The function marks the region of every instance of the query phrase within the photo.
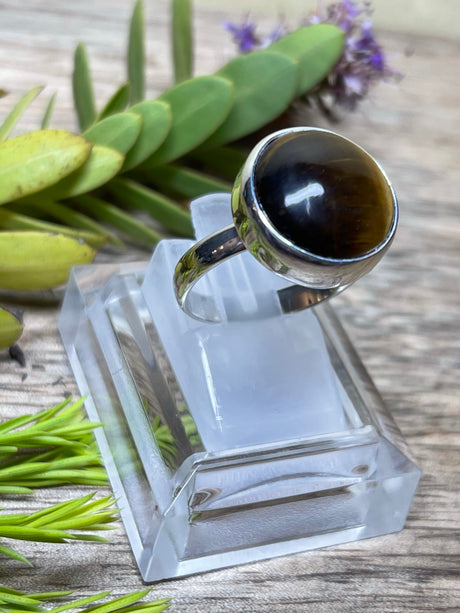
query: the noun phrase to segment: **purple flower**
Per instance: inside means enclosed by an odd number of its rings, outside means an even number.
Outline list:
[[[342,57],[334,68],[321,88],[320,95],[331,98],[333,104],[341,105],[348,109],[353,110],[361,99],[367,95],[371,86],[376,82],[395,73],[388,68],[383,50],[374,37],[370,15],[370,7],[367,2],[363,5],[351,0],[343,0],[328,6],[325,14],[315,13],[309,17],[308,23],[330,23],[341,28],[345,34],[345,42]]]
[[[240,25],[236,25],[229,22],[224,22],[222,25],[226,30],[232,34],[234,40],[238,46],[240,53],[247,53],[256,49],[259,48],[260,42],[255,33],[255,24],[247,19]]]
[[[328,5],[324,11],[317,11],[309,15],[306,24],[330,23],[342,29],[346,35],[342,56],[325,81],[314,93],[318,98],[321,108],[327,110],[326,100],[351,110],[367,95],[371,86],[376,82],[390,76],[398,76],[387,65],[383,50],[375,38],[372,27],[370,3],[351,0],[342,0]],[[256,33],[256,24],[246,19],[240,26],[227,22],[223,26],[232,34],[241,54],[263,48],[282,37],[287,31],[283,23],[265,37],[259,37]]]

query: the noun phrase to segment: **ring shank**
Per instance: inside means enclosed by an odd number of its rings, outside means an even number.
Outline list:
[[[202,277],[219,264],[232,257],[242,252],[246,249],[234,226],[231,224],[199,241],[182,256],[175,269],[174,278],[174,286],[176,298],[182,310],[190,316],[200,321],[219,322],[220,318],[212,298],[193,291],[194,287]],[[319,289],[298,285],[290,285],[277,291],[281,312],[288,313],[305,309],[341,291],[345,287],[325,289]]]

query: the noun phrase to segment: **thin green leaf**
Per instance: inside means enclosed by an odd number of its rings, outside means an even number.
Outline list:
[[[0,205],[28,195],[51,186],[81,167],[90,156],[92,144],[80,136],[72,134],[63,130],[38,130],[10,139],[0,145]]]
[[[128,65],[128,80],[130,84],[130,99],[132,104],[139,102],[143,99],[145,94],[144,73],[145,51],[145,25],[144,8],[142,0],[137,0],[133,12],[130,24],[127,61]]]
[[[0,228],[3,230],[29,230],[57,234],[62,234],[71,238],[83,241],[96,249],[107,243],[107,238],[93,232],[86,232],[82,230],[77,230],[49,222],[43,221],[4,209],[0,209]]]
[[[25,94],[21,98],[0,126],[0,141],[6,140],[19,119],[31,103],[44,88],[40,86],[32,89]]]
[[[57,95],[56,91],[50,98],[46,108],[45,111],[41,124],[41,129],[47,129],[49,125],[54,108],[55,102]]]
[[[233,182],[246,160],[248,153],[228,146],[226,147],[220,147],[216,149],[208,149],[194,151],[192,155],[192,159],[203,164],[205,169],[210,169],[222,177]]]
[[[190,214],[187,210],[168,198],[152,190],[129,179],[118,177],[110,182],[108,186],[110,192],[123,202],[128,202],[137,208],[146,211],[155,219],[172,231],[185,236],[193,236],[193,227],[191,221]]]
[[[141,119],[141,126],[140,133],[134,145],[126,154],[122,170],[124,172],[137,166],[155,152],[164,141],[168,134],[172,123],[172,115],[171,110],[168,104],[156,100],[154,101],[143,101],[133,106],[129,109],[130,113],[136,113]]]
[[[60,203],[53,202],[48,200],[41,199],[37,197],[37,201],[33,203],[36,208],[59,221],[64,223],[69,226],[89,231],[106,238],[106,242],[121,247],[123,246],[123,242],[114,234],[87,216]]]
[[[2,602],[17,605],[24,607],[34,607],[37,605],[37,601],[34,599],[24,595],[15,593],[8,593],[3,590],[0,594],[0,599]]]
[[[79,126],[82,131],[88,128],[95,120],[97,115],[91,74],[87,49],[83,43],[79,43],[76,48],[74,56],[74,68],[72,78],[73,93],[75,109],[76,109]]]
[[[230,192],[233,186],[229,183],[224,182],[204,173],[184,167],[172,165],[163,165],[151,169],[148,173],[149,178],[156,186],[162,190],[187,199],[193,199],[208,193],[225,192]]]
[[[174,77],[176,84],[192,77],[193,65],[193,38],[192,27],[191,4],[190,0],[172,0],[172,33],[173,55]]]
[[[137,140],[141,129],[141,119],[137,114],[129,112],[124,112],[112,115],[94,124],[87,130],[83,134],[86,138],[97,145],[104,145],[112,148],[123,154],[127,153]]]
[[[301,28],[287,35],[270,45],[269,50],[284,54],[298,63],[300,68],[297,95],[305,94],[325,78],[340,58],[343,50],[344,36],[343,30],[330,24],[318,24]]]
[[[61,613],[68,610],[87,605],[87,604],[91,604],[108,596],[111,592],[111,590],[106,590],[108,591],[98,593],[90,596],[75,600],[52,609],[47,613]]]
[[[82,193],[88,192],[104,184],[117,174],[123,164],[124,158],[119,152],[114,149],[100,145],[94,145],[88,160],[84,163],[82,167],[50,188],[40,193],[45,198],[56,200],[76,196]]]
[[[7,495],[5,494],[14,495],[25,495],[33,493],[33,489],[28,487],[15,485],[0,485],[0,494]]]
[[[126,109],[129,103],[130,95],[130,83],[125,83],[120,86],[109,99],[108,101],[99,114],[97,120],[100,121],[105,118],[117,113],[122,112]]]
[[[9,538],[19,540],[45,542],[64,543],[66,539],[74,539],[73,535],[67,534],[66,532],[49,529],[36,529],[21,525],[17,526],[11,525],[4,525],[2,521],[3,518],[0,515],[0,537]]]
[[[222,124],[229,113],[233,102],[234,88],[230,81],[219,76],[199,76],[175,86],[160,96],[159,100],[165,102],[170,105],[172,113],[172,124],[170,132],[161,146],[144,164],[146,167],[162,163],[166,163],[183,155],[194,149],[213,133]]]
[[[129,594],[115,599],[108,602],[104,604],[91,607],[85,610],[85,613],[110,613],[119,609],[127,607],[137,602],[143,598],[150,593],[151,589],[146,589],[141,591],[135,592]]]
[[[32,566],[32,565],[26,557],[12,549],[8,547],[1,545],[0,546],[0,555],[3,555],[15,560],[18,561],[22,562],[28,565]],[[0,595],[0,600],[1,598],[1,593]]]
[[[80,195],[75,201],[76,205],[92,215],[97,219],[111,225],[141,243],[150,247],[156,245],[161,238],[159,234],[132,216],[121,210],[117,207],[91,195]]]
[[[297,88],[299,68],[297,64],[285,55],[267,51],[259,51],[237,57],[221,69],[217,74],[232,82],[235,90],[235,98],[230,112],[226,120],[212,135],[205,144],[206,147],[212,147],[236,140],[253,132],[277,117],[286,109],[294,98]]]

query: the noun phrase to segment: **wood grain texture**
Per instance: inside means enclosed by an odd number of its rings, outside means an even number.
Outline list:
[[[359,143],[381,162],[394,183],[401,204],[401,222],[393,247],[376,270],[334,301],[336,309],[424,473],[404,531],[397,534],[168,582],[154,586],[153,595],[173,597],[172,611],[194,613],[236,611],[255,612],[378,612],[458,611],[460,607],[459,387],[460,345],[460,208],[459,199],[460,125],[459,44],[454,41],[411,37],[389,32],[380,34],[394,67],[405,76],[397,86],[380,85],[356,113],[347,115],[334,129]],[[70,89],[72,54],[77,41],[87,42],[96,82],[96,96],[101,105],[124,79],[124,49],[131,3],[124,0],[81,0],[72,4],[53,0],[0,1],[0,85],[11,93],[0,101],[0,117],[25,90],[37,84],[47,84],[47,91],[59,92],[53,126],[75,128]],[[25,310],[26,331],[21,344],[28,358],[24,369],[0,353],[0,414],[1,419],[47,407],[77,390],[56,329],[60,293],[49,292],[26,299],[1,295],[2,302],[21,303]],[[21,544],[19,548],[35,565],[31,570],[11,561],[1,562],[0,582],[18,589],[36,591],[73,588],[82,595],[111,587],[117,595],[142,586],[122,525],[117,527],[109,545],[79,544],[63,545]],[[171,69],[168,41],[168,14],[165,2],[146,1],[148,24],[148,92],[152,97],[171,83]],[[211,72],[232,56],[232,46],[220,28],[224,13],[208,10],[195,13],[197,73]],[[43,491],[31,498],[8,498],[0,505],[10,510],[35,509],[83,492],[79,487]],[[38,125],[47,100],[43,93],[22,120],[20,132]],[[303,116],[302,122],[331,127],[316,114]],[[123,258],[145,258],[149,255],[131,250]],[[113,253],[100,256],[101,260],[114,259]]]

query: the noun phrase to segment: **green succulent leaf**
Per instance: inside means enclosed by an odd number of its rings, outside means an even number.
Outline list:
[[[82,230],[78,230],[66,226],[42,220],[29,215],[20,214],[4,207],[0,209],[0,227],[2,230],[23,231],[29,231],[60,234],[88,244],[93,248],[98,249],[107,243],[108,239],[106,233],[102,234]],[[0,233],[0,238],[2,237],[2,233]]]
[[[136,141],[140,133],[142,120],[139,115],[129,112],[125,112],[112,115],[94,124],[82,134],[89,140],[97,145],[104,145],[112,148],[123,154],[129,151]]]
[[[21,318],[13,312],[3,307],[0,307],[0,349],[2,349],[10,347],[17,342],[21,335],[24,327]]]
[[[98,121],[106,118],[113,114],[123,112],[127,107],[129,103],[130,95],[130,83],[125,83],[120,86],[110,98],[99,114]]]
[[[94,234],[105,238],[105,242],[121,247],[123,246],[123,242],[114,234],[89,217],[61,203],[51,201],[38,197],[32,206],[52,218],[68,226],[87,231]]]
[[[192,77],[193,65],[193,43],[191,5],[190,0],[172,0],[172,28],[173,62],[175,83],[179,83]]]
[[[41,124],[41,129],[45,129],[48,128],[54,108],[55,102],[57,95],[56,91],[50,98],[46,108],[45,111]]]
[[[193,236],[193,227],[191,221],[190,214],[187,210],[170,199],[151,189],[127,178],[116,178],[110,182],[108,186],[112,194],[119,200],[147,212],[155,219],[161,223],[170,230],[179,234],[187,236]]]
[[[298,79],[298,65],[286,56],[279,53],[264,51],[259,51],[236,58],[221,69],[217,74],[234,83],[235,97],[230,113],[227,118],[217,131],[213,133],[206,143],[206,147],[219,145],[236,140],[258,129],[281,114],[288,107],[295,95]]]
[[[155,186],[168,193],[172,193],[176,196],[188,199],[192,199],[208,193],[225,192],[231,191],[232,185],[207,174],[185,167],[174,165],[162,165],[148,171],[149,181],[153,182]]]
[[[296,95],[303,95],[324,79],[340,58],[343,49],[344,37],[344,32],[339,28],[330,24],[318,24],[313,26],[306,26],[295,31],[272,43],[268,49],[285,55],[298,63],[300,69],[299,78]]]
[[[83,131],[89,127],[95,120],[97,115],[91,74],[87,50],[85,44],[79,43],[76,48],[74,56],[74,68],[72,78],[73,92],[74,102],[77,114],[80,129]]]
[[[209,137],[222,123],[230,111],[233,99],[234,89],[230,81],[219,76],[200,76],[178,84],[160,96],[159,100],[168,103],[172,112],[172,124],[171,129],[166,139],[157,151],[145,161],[145,165],[151,165],[169,162],[191,151]]]
[[[222,177],[233,182],[246,160],[249,152],[242,151],[233,147],[225,146],[212,149],[205,149],[194,151],[191,157],[193,160],[203,164],[206,169],[210,169],[217,174]]]
[[[18,136],[5,142],[0,145],[0,205],[8,202],[34,193],[55,184],[83,165],[91,154],[92,144],[82,137],[62,130],[39,130]]]
[[[135,143],[126,155],[122,171],[126,171],[137,166],[150,156],[153,152],[157,150],[164,141],[168,134],[172,123],[172,114],[169,105],[164,102],[156,101],[142,101],[130,107],[129,112],[138,115],[141,119],[141,126],[140,133]]]
[[[6,140],[19,119],[31,103],[42,90],[44,88],[40,86],[32,89],[25,94],[21,98],[0,126],[0,141]]]
[[[76,171],[48,189],[40,194],[49,199],[57,200],[69,197],[73,197],[83,193],[89,192],[106,183],[119,172],[124,160],[124,156],[114,149],[100,145],[94,145],[90,154],[86,162]]]
[[[75,199],[75,205],[97,219],[111,225],[128,236],[144,245],[151,247],[157,244],[162,237],[158,233],[119,208],[99,198],[87,194],[82,195]]]
[[[137,0],[132,16],[130,26],[128,46],[128,80],[130,84],[130,99],[132,104],[139,102],[144,98],[145,88],[144,80],[145,46],[145,23],[144,8],[142,0]]]

